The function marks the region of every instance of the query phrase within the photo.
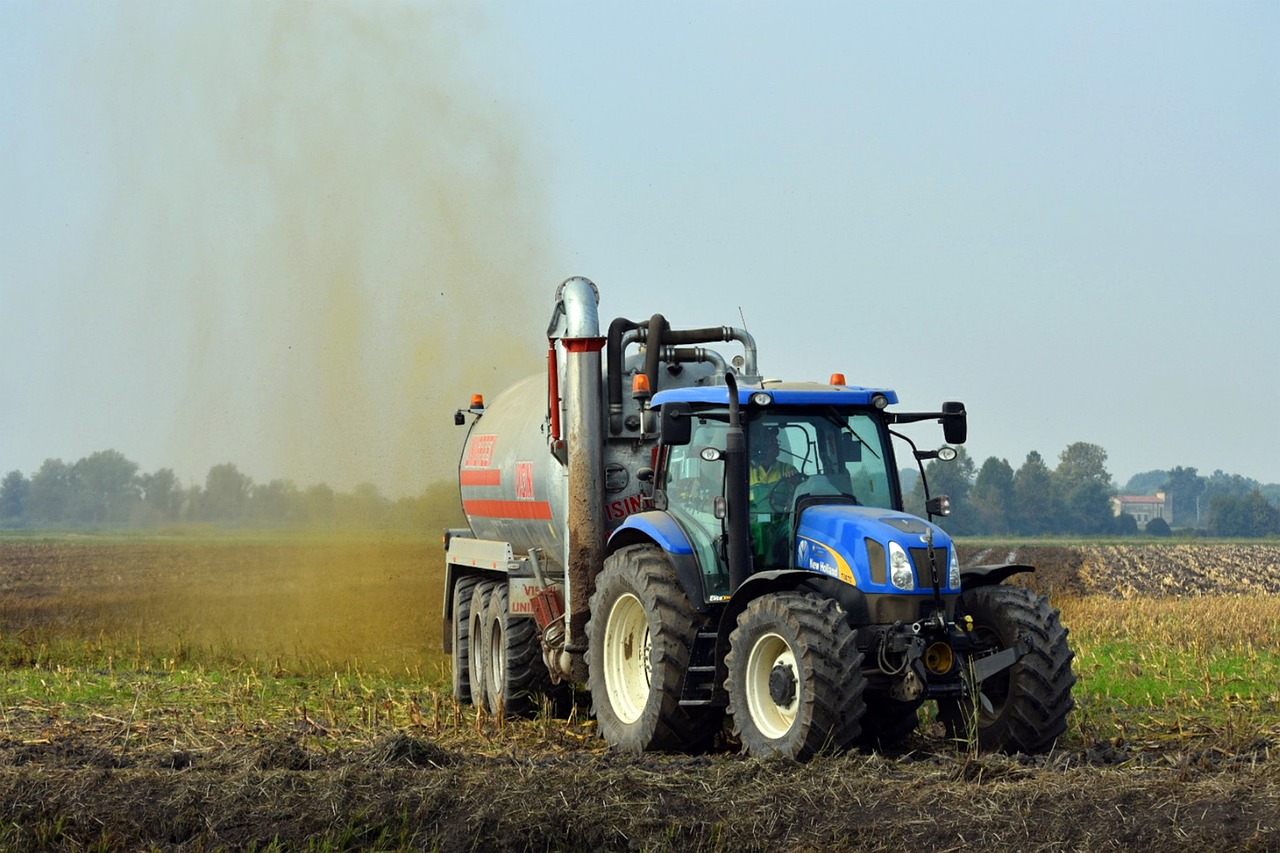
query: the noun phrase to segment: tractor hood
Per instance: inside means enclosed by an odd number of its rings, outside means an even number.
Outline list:
[[[939,527],[907,513],[880,508],[837,504],[810,506],[803,511],[795,534],[795,567],[831,575],[863,589],[866,593],[931,594],[933,588],[929,539],[932,532],[933,549],[932,562],[942,589],[948,591],[948,569],[954,544],[949,535]],[[889,578],[889,560],[895,546],[900,547],[910,559],[915,575],[914,589],[907,590],[891,585]]]

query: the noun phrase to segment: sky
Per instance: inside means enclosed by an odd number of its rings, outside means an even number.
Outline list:
[[[115,448],[149,472],[166,466],[198,485],[212,465],[231,462],[258,481],[373,483],[390,495],[411,494],[454,471],[462,438],[452,411],[540,369],[555,287],[569,275],[586,275],[600,287],[602,321],[664,314],[674,327],[745,326],[759,343],[761,371],[773,378],[822,381],[841,371],[851,384],[896,388],[906,410],[932,410],[946,399],[966,402],[972,458],[1005,457],[1016,469],[1033,449],[1050,463],[1073,441],[1102,445],[1114,480],[1180,465],[1280,482],[1280,334],[1280,2],[991,3],[719,2],[116,2],[0,0],[0,470],[33,474],[43,462]]]

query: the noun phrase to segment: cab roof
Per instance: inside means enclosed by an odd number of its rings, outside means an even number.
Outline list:
[[[852,386],[835,386],[813,382],[786,383],[765,381],[759,385],[738,387],[739,404],[746,405],[753,394],[764,392],[771,396],[776,405],[798,405],[869,406],[876,395],[883,395],[891,405],[899,402],[896,392],[889,389]],[[660,391],[653,396],[652,405],[657,406],[672,402],[679,402],[728,405],[730,396],[726,385],[686,387]]]

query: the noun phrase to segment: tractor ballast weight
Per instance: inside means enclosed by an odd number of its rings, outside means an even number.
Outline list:
[[[697,750],[710,745],[730,715],[733,736],[746,752],[804,758],[816,752],[897,741],[914,730],[919,704],[933,699],[952,736],[976,739],[983,747],[1032,752],[1048,750],[1065,729],[1074,678],[1066,630],[1045,599],[1001,582],[1031,566],[984,566],[961,572],[953,540],[931,520],[950,505],[945,495],[928,498],[929,521],[904,512],[894,445],[907,445],[923,474],[923,460],[953,458],[954,449],[918,450],[899,425],[932,420],[941,424],[947,442],[962,443],[967,433],[965,408],[954,401],[930,412],[897,412],[893,390],[848,385],[840,374],[826,384],[765,381],[758,373],[755,340],[744,330],[725,326],[675,330],[660,313],[640,322],[619,318],[601,336],[595,284],[573,277],[558,288],[548,338],[547,370],[456,413],[459,424],[471,420],[458,472],[467,529],[447,531],[443,644],[452,654],[456,698],[510,713],[529,712],[564,694],[564,682],[587,683],[602,736],[617,749]],[[743,351],[730,361],[705,345],[727,341]]]

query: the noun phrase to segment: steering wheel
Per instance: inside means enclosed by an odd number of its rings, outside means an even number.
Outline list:
[[[767,502],[772,510],[776,512],[786,512],[790,511],[797,484],[794,479],[784,478],[773,484],[768,493]]]

